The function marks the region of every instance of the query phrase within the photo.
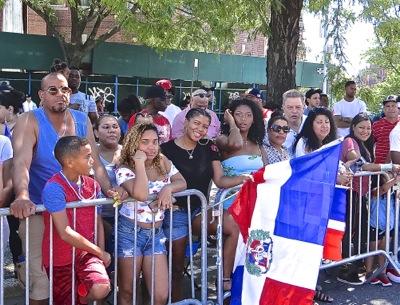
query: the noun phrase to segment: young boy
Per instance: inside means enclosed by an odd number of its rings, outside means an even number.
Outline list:
[[[91,300],[100,300],[106,297],[110,290],[110,281],[105,269],[110,263],[111,255],[104,251],[104,236],[102,220],[100,216],[97,217],[98,247],[94,242],[95,207],[76,208],[76,222],[74,230],[73,209],[66,209],[69,202],[96,199],[101,190],[99,184],[93,179],[88,176],[93,164],[91,153],[91,147],[88,140],[73,136],[59,138],[54,150],[55,157],[62,166],[62,170],[49,179],[42,193],[42,200],[47,210],[44,214],[45,227],[42,245],[43,264],[50,275],[50,215],[52,216],[53,226],[53,295],[54,305],[72,305],[71,295],[72,287],[72,247],[76,248],[75,254],[76,304],[86,304]]]

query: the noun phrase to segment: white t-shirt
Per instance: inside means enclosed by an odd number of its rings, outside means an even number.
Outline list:
[[[70,95],[70,104],[79,104],[79,109],[77,110],[84,112],[88,114],[89,112],[94,113],[92,112],[97,113],[97,109],[95,101],[94,102],[93,97],[82,92],[78,91],[79,92]]]
[[[302,121],[298,132],[290,128],[290,130],[283,145],[285,147],[288,149],[290,155],[292,156],[293,154],[292,149],[293,149],[292,147],[296,139],[297,134],[302,130],[304,123],[307,117],[308,116],[304,115],[302,117]]]
[[[353,118],[358,114],[362,112],[366,112],[367,108],[365,102],[356,98],[351,102],[349,102],[343,99],[333,105],[333,115],[336,116],[348,117]],[[337,128],[337,135],[340,137],[344,137],[348,135],[351,129],[347,128]]]
[[[37,109],[37,105],[32,101],[28,102],[29,101],[24,101],[22,105],[23,105],[23,111],[25,112],[29,112],[29,111]]]
[[[298,142],[297,143],[295,151],[295,157],[299,157],[307,154],[306,149],[306,145],[303,138],[300,138]]]
[[[130,219],[135,220],[135,205],[137,205],[137,221],[144,223],[152,223],[152,217],[154,212],[155,222],[160,221],[164,219],[164,211],[156,208],[151,209],[152,200],[148,200],[144,202],[133,200],[135,201],[124,202],[119,212],[121,216],[122,215]],[[171,162],[171,167],[169,172],[164,180],[154,181],[149,180],[148,184],[149,194],[154,194],[160,192],[163,187],[171,183],[170,178],[179,172]],[[135,173],[131,170],[127,168],[121,167],[116,170],[116,181],[119,186],[128,180],[135,178]]]
[[[389,137],[390,143],[390,151],[400,152],[400,124],[398,123],[392,130],[390,133]]]
[[[171,103],[166,109],[164,112],[158,112],[162,115],[167,118],[170,123],[171,126],[177,114],[181,112],[182,110],[177,106]]]
[[[10,139],[7,137],[3,135],[0,135],[0,162],[3,162],[13,157],[13,151]]]

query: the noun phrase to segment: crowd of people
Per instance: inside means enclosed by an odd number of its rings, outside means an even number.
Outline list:
[[[221,121],[209,107],[214,89],[203,87],[193,90],[187,107],[182,110],[172,103],[174,88],[171,81],[164,79],[147,88],[144,97],[146,103],[143,107],[134,94],[118,102],[119,118],[109,114],[97,114],[104,110],[103,104],[80,91],[80,71],[57,60],[49,73],[42,79],[39,92],[40,104],[36,106],[29,96],[25,102],[12,87],[0,92],[0,154],[1,186],[0,207],[10,206],[10,246],[17,271],[25,252],[25,240],[29,238],[29,286],[31,304],[46,304],[49,294],[50,257],[49,252],[50,214],[55,231],[52,256],[54,304],[71,304],[71,271],[73,265],[76,273],[77,304],[104,299],[111,290],[109,275],[114,252],[114,208],[110,205],[101,207],[95,223],[95,207],[78,208],[73,222],[73,211],[66,208],[69,202],[110,196],[117,201],[125,200],[119,208],[117,249],[118,265],[118,304],[131,304],[133,295],[133,281],[142,274],[149,293],[153,295],[155,304],[167,304],[168,286],[172,285],[172,301],[183,300],[182,288],[185,253],[191,220],[193,234],[199,234],[201,227],[200,199],[193,196],[189,210],[186,198],[174,198],[173,194],[186,189],[198,189],[209,201],[212,182],[219,189],[214,200],[219,201],[222,190],[240,185],[251,178],[250,174],[267,165],[312,153],[340,136],[344,138],[337,183],[350,187],[353,173],[362,170],[388,173],[393,177],[380,186],[388,190],[398,181],[397,175],[400,171],[400,132],[399,117],[400,99],[391,95],[383,101],[383,117],[373,123],[366,113],[366,103],[356,98],[356,83],[351,81],[346,82],[344,98],[330,109],[320,89],[309,89],[305,95],[293,88],[282,95],[282,110],[264,109],[259,89],[251,88],[229,103]],[[348,200],[362,200],[362,204],[352,203],[352,215],[360,215],[361,226],[347,217],[346,235],[343,241],[343,257],[350,257],[348,241],[366,247],[366,231],[378,232],[379,248],[384,247],[386,223],[384,219],[366,228],[368,180],[354,180],[352,189],[348,191]],[[233,199],[224,201],[223,228],[223,291],[231,290],[231,278],[239,230],[228,209]],[[366,277],[371,284],[391,285],[391,281],[400,282],[400,275],[392,268],[388,268],[375,277],[371,277],[378,263],[368,258],[365,262]],[[352,284],[364,283],[359,276],[360,264],[349,264],[341,269],[337,279]],[[168,283],[167,242],[172,243],[172,282]],[[331,298],[317,289],[315,300],[333,302]],[[216,234],[216,222],[210,222],[207,229],[210,235]],[[37,204],[45,204],[46,213],[34,213]],[[152,259],[154,255],[156,277],[152,279]],[[375,212],[384,215],[375,201]],[[72,246],[78,249],[73,263]],[[359,226],[363,231],[361,240],[357,236]],[[29,217],[29,236],[25,229]],[[375,192],[372,197],[383,196]],[[347,236],[350,228],[353,236]]]

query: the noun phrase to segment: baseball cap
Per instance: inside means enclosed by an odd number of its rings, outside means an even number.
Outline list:
[[[207,91],[206,91],[203,89],[198,89],[192,92],[192,96],[196,96],[201,94],[206,95],[207,95]]]
[[[155,85],[159,86],[165,90],[171,90],[172,86],[173,88],[171,81],[167,79],[160,79],[162,80],[158,80],[155,84]]]
[[[164,89],[161,87],[156,85],[152,85],[152,86],[146,89],[144,96],[145,99],[158,98],[162,99],[166,99],[166,95]]]
[[[258,98],[261,98],[261,93],[259,89],[257,88],[251,88],[247,90],[246,89],[246,94],[252,95]]]
[[[384,99],[382,103],[384,104],[382,105],[384,105],[389,102],[397,102],[397,96],[395,95],[390,95],[388,96]]]
[[[321,94],[322,92],[322,90],[318,88],[316,89],[312,88],[308,90],[305,95],[306,98],[311,98],[311,96],[317,93]]]

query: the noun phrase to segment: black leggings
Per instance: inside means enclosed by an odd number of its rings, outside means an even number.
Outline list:
[[[22,254],[22,243],[20,238],[18,234],[19,222],[19,220],[13,216],[7,216],[8,223],[10,232],[9,237],[9,246],[11,251],[13,262],[14,264],[18,263],[19,259],[19,258]]]

